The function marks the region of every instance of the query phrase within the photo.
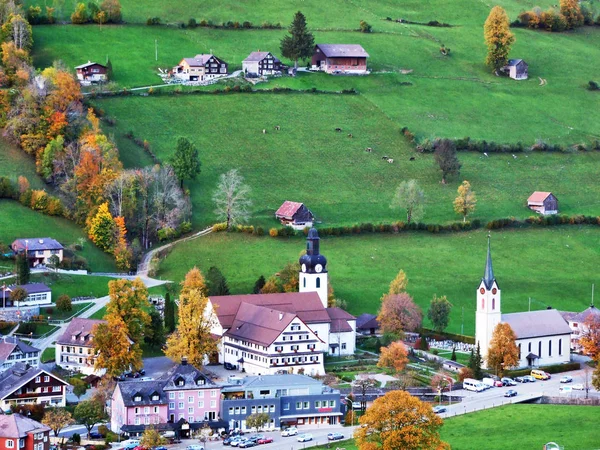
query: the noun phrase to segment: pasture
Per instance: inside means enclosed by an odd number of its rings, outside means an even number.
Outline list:
[[[403,269],[407,274],[409,282],[407,290],[425,312],[433,295],[446,295],[453,306],[448,332],[461,332],[461,313],[464,306],[464,333],[472,336],[474,332],[475,294],[485,266],[487,231],[480,230],[472,232],[437,235],[426,233],[407,233],[395,235],[359,235],[348,237],[322,238],[321,251],[328,259],[329,278],[337,297],[347,301],[349,312],[356,315],[366,312],[376,313],[380,304],[380,299],[399,270]],[[596,227],[563,226],[554,228],[494,231],[492,235],[492,253],[495,275],[502,290],[502,311],[507,312],[528,311],[530,297],[532,309],[542,309],[551,306],[561,310],[580,311],[589,306],[592,283],[597,282],[596,269],[600,245],[600,230]],[[232,293],[250,293],[260,275],[267,277],[281,270],[287,262],[296,261],[305,245],[305,239],[260,237],[229,233],[218,233],[177,245],[160,265],[159,276],[179,283],[189,269],[197,265],[205,274],[212,265],[218,267],[226,277]]]
[[[28,180],[32,188],[37,189],[42,188],[49,190],[47,186],[36,173],[34,160],[20,149],[11,145],[4,139],[0,138],[0,177],[6,177],[16,183],[19,176],[25,176]]]

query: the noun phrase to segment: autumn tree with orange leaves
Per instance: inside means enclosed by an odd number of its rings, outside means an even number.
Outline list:
[[[600,390],[600,314],[590,314],[585,320],[582,327],[582,333],[579,342],[584,353],[591,357],[596,363],[596,367],[592,379],[592,385],[598,390]]]
[[[519,366],[519,351],[516,342],[516,335],[508,323],[499,323],[494,330],[489,345],[488,354],[486,359],[488,367],[494,370],[499,376],[503,376],[505,370],[511,369]]]
[[[373,404],[360,419],[361,426],[353,433],[359,450],[437,450],[450,449],[449,445],[441,440],[439,431],[443,424],[443,420],[434,413],[430,404],[422,402],[405,391],[395,390],[375,400]]]
[[[382,304],[377,319],[384,333],[391,333],[397,336],[401,336],[406,331],[415,331],[421,326],[422,320],[422,314],[421,310],[414,302],[411,296],[405,292],[398,293],[400,294],[387,295],[383,297]]]
[[[380,351],[380,356],[377,365],[379,367],[392,369],[397,373],[401,372],[406,366],[408,362],[408,352],[404,344],[399,341],[390,343],[387,347],[382,347]]]

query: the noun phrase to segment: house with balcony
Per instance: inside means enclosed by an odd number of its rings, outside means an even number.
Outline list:
[[[9,411],[11,405],[30,404],[41,404],[51,406],[66,406],[66,388],[69,384],[55,375],[43,369],[29,366],[23,363],[19,363],[0,374],[0,408],[4,411]]]
[[[112,395],[110,426],[114,433],[124,432],[131,436],[140,436],[149,424],[162,431],[167,430],[174,431],[181,437],[188,437],[190,433],[207,425],[215,430],[225,429],[226,425],[220,419],[220,409],[221,387],[216,384],[204,373],[184,360],[156,380],[140,381],[135,379],[118,383]]]
[[[56,342],[56,352],[55,361],[57,365],[65,369],[79,372],[88,375],[94,374],[100,376],[105,373],[105,369],[98,370],[94,368],[96,357],[93,344],[93,330],[96,325],[107,322],[102,320],[98,320],[82,318],[74,318],[69,324],[66,330]]]
[[[43,265],[48,264],[49,260],[52,256],[57,256],[59,261],[62,262],[63,258],[63,253],[64,247],[57,241],[51,238],[46,237],[42,238],[28,238],[15,240],[10,246],[15,254],[25,254],[31,266],[34,267],[41,264]]]
[[[40,353],[40,349],[31,346],[13,336],[3,336],[0,340],[0,373],[12,367],[18,363],[23,363],[33,367],[37,367],[39,363]]]
[[[11,414],[9,415],[0,415],[0,448],[4,449],[33,450],[49,450],[50,446],[50,434],[51,428],[20,414]]]
[[[249,415],[257,413],[266,413],[271,417],[264,429],[277,429],[283,426],[302,425],[323,426],[339,424],[344,412],[340,391],[335,390],[319,381],[305,375],[293,374],[272,375],[240,377],[232,376],[228,379],[229,384],[222,389],[222,410],[223,420],[228,423],[230,429],[238,428],[247,431],[246,419]]]

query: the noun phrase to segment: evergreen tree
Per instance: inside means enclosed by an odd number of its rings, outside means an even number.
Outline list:
[[[451,357],[451,361],[456,361],[456,356],[455,347],[453,347]]]
[[[171,299],[170,293],[167,292],[165,296],[164,313],[164,319],[165,329],[167,333],[172,333],[175,329],[175,316],[174,305]]]
[[[281,40],[280,49],[283,56],[294,61],[295,67],[297,70],[298,64],[298,60],[307,58],[311,56],[314,50],[314,36],[308,31],[305,17],[299,10],[295,15],[292,23],[288,31],[289,35],[287,35]]]
[[[170,162],[177,177],[180,181],[180,187],[183,188],[183,183],[185,179],[194,180],[200,173],[201,164],[199,158],[198,151],[194,144],[189,139],[182,137],[178,138],[175,152]]]
[[[482,367],[483,361],[483,359],[481,355],[481,352],[479,343],[478,343],[474,357],[472,371],[473,369],[473,374],[475,379],[481,379],[483,375]]]
[[[163,324],[163,320],[160,314],[157,310],[153,308],[150,312],[150,317],[151,321],[150,324],[151,334],[147,331],[144,337],[145,342],[152,347],[157,348],[161,348],[165,343],[165,329]]]
[[[474,365],[475,357],[473,349],[471,349],[469,359],[467,365],[467,367],[473,371]]]
[[[113,69],[112,64],[109,58],[107,58],[106,63],[107,72],[106,75],[108,80],[112,80],[113,78]]]
[[[264,276],[262,274],[257,280],[255,283],[253,290],[253,294],[259,294],[266,283],[266,280]]]
[[[30,278],[30,270],[28,261],[26,255],[21,253],[16,256],[16,274],[17,278],[16,282],[20,285],[27,284]]]
[[[217,267],[213,266],[209,268],[207,275],[208,295],[211,296],[218,296],[229,295],[230,293],[226,279],[220,270]]]

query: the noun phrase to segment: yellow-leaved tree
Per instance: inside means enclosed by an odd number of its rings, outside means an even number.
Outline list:
[[[476,202],[477,202],[475,194],[471,187],[470,183],[466,179],[458,188],[458,195],[454,201],[453,205],[456,213],[463,216],[463,222],[466,222],[466,217],[470,214],[475,210]]]
[[[394,280],[390,283],[388,295],[392,295],[399,294],[406,291],[408,280],[406,273],[402,270],[400,270]]]
[[[217,343],[211,336],[211,328],[215,317],[206,316],[205,312],[208,301],[206,294],[206,285],[203,277],[199,269],[195,267],[186,274],[185,279],[182,283],[182,287],[179,299],[178,324],[174,333],[168,338],[165,353],[167,357],[178,362],[185,356],[190,364],[200,369],[203,365],[206,357],[217,350]]]
[[[110,300],[107,306],[107,313],[106,318],[113,315],[119,317],[126,325],[129,338],[137,344],[141,342],[142,338],[147,334],[151,334],[152,330],[148,327],[152,321],[148,312],[151,306],[148,301],[148,291],[141,279],[137,278],[133,281],[124,279],[114,280],[109,282],[109,292]]]
[[[509,53],[512,45],[515,41],[514,35],[510,30],[509,18],[505,10],[499,6],[492,7],[492,9],[484,25],[484,36],[488,51],[486,59],[486,64],[492,68],[494,72],[498,75],[501,68],[507,64]]]
[[[96,325],[93,332],[94,338],[93,342],[95,351],[97,354],[95,365],[97,369],[106,368],[106,374],[110,377],[115,377],[121,375],[124,371],[141,369],[143,365],[142,358],[142,351],[138,343],[136,343],[129,339],[125,322],[119,316],[113,315],[107,315],[105,318],[107,322]]]
[[[405,368],[408,361],[408,352],[405,345],[400,341],[390,343],[387,347],[382,347],[379,359],[377,365],[379,367],[392,369],[397,373],[401,372]]]
[[[580,5],[578,0],[560,0],[560,10],[561,14],[565,17],[567,29],[571,29],[579,27],[584,24],[584,16],[582,13]]]
[[[497,375],[503,376],[505,370],[518,367],[519,363],[519,351],[516,342],[516,335],[508,323],[499,323],[494,330],[489,345],[488,354],[486,359],[488,367],[494,370]]]

